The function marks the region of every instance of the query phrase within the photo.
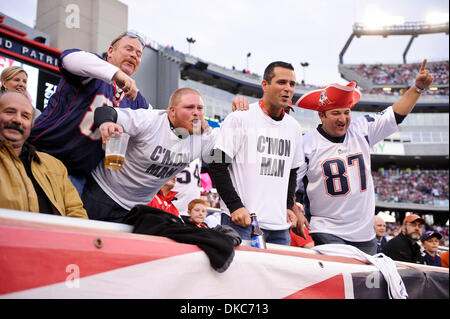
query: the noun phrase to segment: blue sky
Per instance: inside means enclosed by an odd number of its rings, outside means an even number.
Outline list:
[[[305,75],[306,82],[319,85],[333,82],[346,83],[338,74],[338,56],[351,33],[353,24],[374,18],[375,12],[379,16],[403,16],[405,21],[424,21],[431,12],[446,13],[448,18],[449,5],[447,0],[429,0],[425,1],[411,0],[320,0],[311,1],[297,0],[172,0],[166,1],[120,0],[129,6],[129,29],[137,30],[162,45],[173,45],[175,49],[185,52],[189,50],[185,37],[193,37],[197,42],[191,46],[191,54],[207,61],[230,68],[234,66],[239,70],[247,67],[247,53],[252,52],[249,61],[249,70],[261,75],[266,65],[275,60],[282,60],[292,63],[295,67],[298,81],[303,80],[303,70],[299,63],[309,62]],[[402,54],[409,40],[409,36],[392,36],[385,38],[378,36],[355,38],[344,56],[344,63],[402,63]],[[427,58],[431,61],[449,59],[448,35],[442,34],[418,36],[414,41],[407,56],[408,61],[417,62]],[[26,0],[18,2],[7,0],[0,0],[0,11],[32,27],[35,23],[37,0]]]

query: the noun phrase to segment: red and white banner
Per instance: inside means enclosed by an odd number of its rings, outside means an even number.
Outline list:
[[[357,298],[358,296],[380,298],[386,298],[386,284],[375,267],[350,258],[317,255],[305,249],[269,245],[270,249],[264,250],[243,246],[237,247],[233,262],[223,274],[212,270],[206,254],[196,246],[178,243],[167,238],[129,233],[130,229],[127,225],[76,219],[65,217],[0,210],[0,298],[123,298],[230,299],[334,298]],[[433,267],[423,266],[414,270],[408,265],[409,275],[401,275],[404,280],[419,273],[430,272],[447,282],[446,294],[448,299],[448,269],[437,270]]]

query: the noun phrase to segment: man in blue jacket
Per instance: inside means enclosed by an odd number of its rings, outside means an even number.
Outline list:
[[[59,60],[62,77],[56,91],[49,100],[48,105],[36,120],[31,132],[29,142],[35,145],[38,150],[48,153],[59,159],[66,165],[71,179],[81,195],[86,176],[104,157],[102,146],[101,135],[94,125],[94,112],[96,108],[106,106],[136,109],[141,108],[148,109],[149,105],[136,87],[136,83],[131,77],[139,68],[145,43],[136,33],[125,32],[112,41],[107,53],[106,62],[98,55],[76,49],[67,50],[62,53]]]

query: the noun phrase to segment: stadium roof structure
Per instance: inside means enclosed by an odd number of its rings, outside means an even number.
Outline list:
[[[407,22],[397,25],[389,25],[376,27],[372,27],[361,23],[355,23],[353,26],[353,31],[339,55],[339,63],[343,65],[343,57],[355,36],[358,38],[362,36],[380,36],[386,37],[392,35],[400,35],[411,36],[410,40],[407,45],[403,53],[403,63],[406,64],[406,56],[413,41],[417,36],[425,34],[442,33],[449,34],[449,22],[435,24],[422,22]]]

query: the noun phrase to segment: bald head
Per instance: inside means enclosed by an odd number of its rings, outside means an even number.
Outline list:
[[[183,95],[189,94],[193,94],[201,96],[201,95],[197,90],[190,88],[179,88],[181,89],[177,89],[174,93],[173,92],[169,100],[169,107],[171,106],[175,107],[180,104],[181,99]]]
[[[386,229],[386,224],[385,222],[380,216],[376,215],[374,219],[374,226],[376,233],[376,237],[379,238],[383,237],[385,235]]]

